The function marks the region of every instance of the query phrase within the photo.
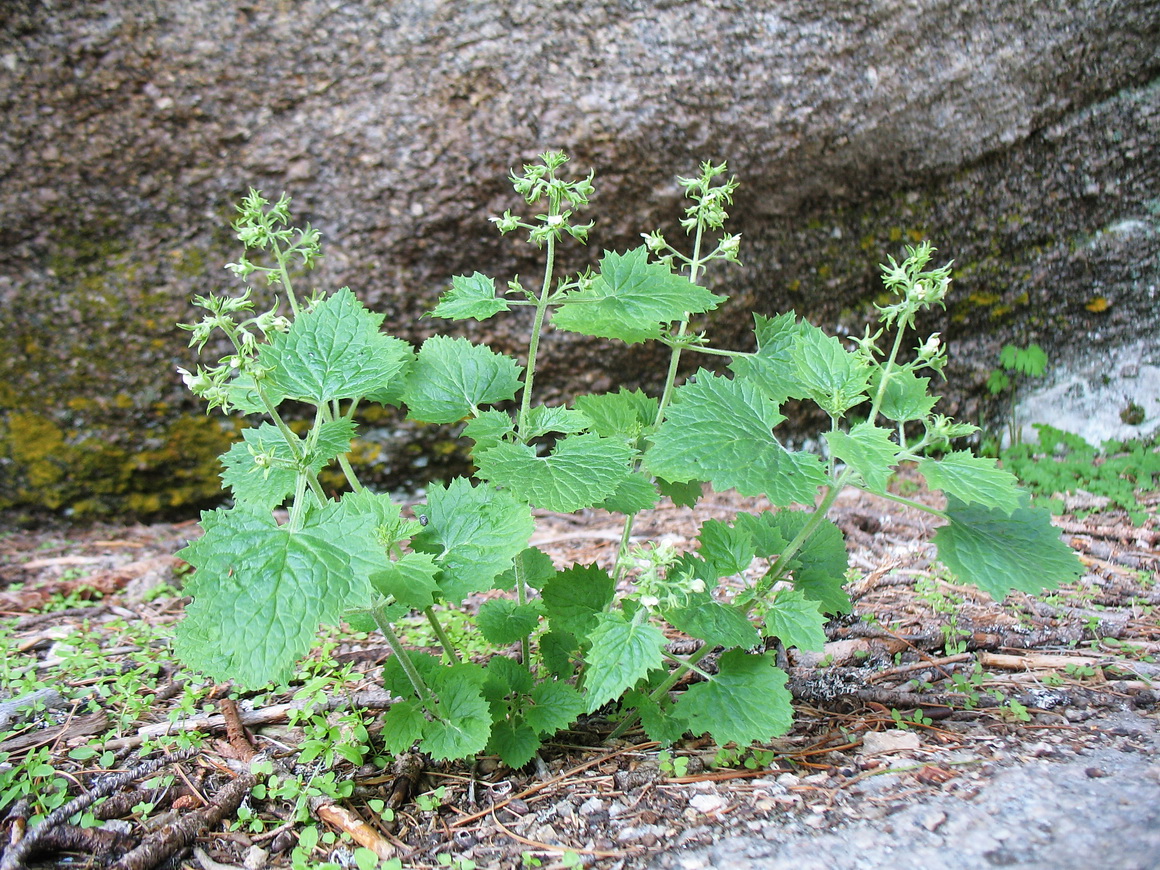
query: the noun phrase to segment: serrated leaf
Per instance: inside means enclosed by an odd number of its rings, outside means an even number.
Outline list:
[[[485,639],[493,644],[505,646],[531,634],[539,623],[539,606],[534,603],[521,604],[509,599],[493,599],[484,602],[480,607],[477,619],[478,626]]]
[[[494,409],[489,409],[482,412],[476,417],[466,424],[462,434],[476,442],[475,451],[484,450],[497,444],[514,432],[514,424],[509,414],[505,411]]]
[[[1084,569],[1077,556],[1060,538],[1060,531],[1051,524],[1051,513],[1045,509],[1028,507],[1026,497],[1022,506],[1009,514],[999,509],[967,504],[953,495],[948,495],[947,515],[950,522],[938,530],[934,537],[940,560],[961,580],[973,583],[999,602],[1012,590],[1034,594],[1076,580]]]
[[[794,559],[792,577],[794,588],[802,591],[809,599],[820,601],[824,613],[845,613],[851,610],[851,602],[843,587],[848,560],[844,537],[840,529],[828,520],[823,520]],[[812,514],[802,511],[782,511],[775,514],[765,514],[767,521],[775,526],[787,542],[793,539],[810,519]]]
[[[824,470],[817,456],[786,451],[772,434],[773,428],[785,419],[754,385],[729,379],[701,370],[693,383],[686,383],[675,391],[673,403],[662,426],[651,436],[652,446],[646,455],[646,464],[655,475],[670,481],[708,480],[718,492],[735,488],[742,496],[765,495],[776,505],[784,506],[794,502],[813,503],[818,487],[827,483]]]
[[[585,657],[588,667],[586,680],[587,712],[593,712],[605,703],[618,697],[646,676],[648,671],[662,666],[665,635],[657,628],[647,623],[636,623],[628,620],[620,613],[615,611],[598,614],[596,626],[589,635],[590,647]]]
[[[641,472],[631,472],[618,486],[613,494],[606,499],[600,506],[604,510],[615,513],[626,514],[633,514],[653,508],[659,500],[660,496],[651,478]]]
[[[503,762],[513,769],[521,768],[533,758],[541,745],[541,741],[533,728],[524,722],[501,720],[493,725],[488,746],[489,750],[499,755]]]
[[[295,456],[282,433],[274,424],[264,423],[258,427],[242,431],[243,441],[235,443],[220,459],[225,467],[221,475],[223,485],[230,487],[236,501],[271,510],[280,505],[294,492],[297,472],[292,464]],[[296,446],[306,465],[316,473],[337,456],[346,452],[355,433],[355,424],[344,419],[323,423],[319,430],[319,438],[315,448],[308,453],[306,441],[295,436]],[[258,465],[256,456],[263,455],[273,458],[267,467]]]
[[[764,616],[765,636],[778,638],[787,647],[794,647],[809,651],[821,651],[828,639],[823,628],[828,619],[820,612],[821,602],[807,599],[801,589],[781,590],[773,602],[766,610]]]
[[[507,494],[485,484],[475,487],[465,478],[457,478],[445,486],[437,483],[431,485],[425,510],[429,524],[411,540],[414,551],[433,553],[442,570],[438,583],[448,603],[458,604],[469,594],[491,588],[494,578],[511,567],[513,558],[526,547],[535,526],[530,510]]]
[[[489,740],[492,722],[489,705],[482,695],[480,685],[469,675],[450,672],[439,681],[436,690],[439,699],[432,712],[435,718],[424,725],[421,747],[435,760],[458,760],[474,754],[484,749]]]
[[[756,354],[732,357],[729,367],[735,374],[736,379],[753,383],[764,395],[779,406],[789,398],[803,398],[807,395],[805,387],[798,381],[797,368],[792,351],[800,337],[802,329],[794,311],[770,318],[755,313]]]
[[[553,632],[560,631],[567,632],[582,640],[587,637],[596,624],[596,616],[605,609],[614,597],[616,586],[614,579],[603,569],[593,564],[588,566],[575,565],[557,573],[545,583],[541,592],[547,616]]]
[[[532,676],[526,667],[518,662],[501,655],[496,655],[489,660],[485,670],[484,696],[490,701],[501,700],[511,695],[523,695],[532,691],[533,681]]]
[[[825,434],[825,438],[832,453],[856,471],[871,491],[884,492],[891,472],[897,460],[899,446],[890,438],[892,433],[868,422],[853,425],[848,433],[837,430]]]
[[[711,519],[703,522],[697,539],[699,543],[698,554],[711,565],[718,577],[725,577],[740,573],[749,567],[755,555],[755,548],[752,535],[743,528],[731,526],[719,520]]]
[[[995,459],[975,456],[967,451],[954,451],[937,460],[928,458],[921,461],[918,467],[930,488],[941,490],[967,504],[975,504],[1009,513],[1018,508],[1022,497],[1016,477],[1008,471],[998,468]]]
[[[622,387],[615,393],[579,396],[575,402],[575,409],[584,415],[592,432],[605,437],[621,436],[634,443],[643,432],[655,422],[659,405],[658,399],[646,395],[642,390],[627,390]]]
[[[928,391],[930,378],[916,376],[911,370],[903,368],[893,371],[886,383],[879,412],[890,421],[903,422],[925,419],[938,401],[938,397],[929,395]]]
[[[517,498],[539,508],[567,513],[597,505],[614,493],[621,482],[628,477],[633,451],[619,439],[604,438],[591,433],[560,438],[551,454],[540,457],[530,445],[502,443],[475,455],[478,477],[504,487]]]
[[[552,561],[551,557],[536,547],[528,547],[517,555],[512,569],[497,576],[494,582],[494,588],[509,590],[514,589],[516,578],[516,568],[522,566],[524,583],[535,589],[541,589],[546,582],[556,574],[556,570]]]
[[[584,711],[584,698],[571,686],[563,682],[548,681],[540,683],[533,688],[530,695],[531,704],[523,709],[524,719],[538,734],[549,736],[573,724]]]
[[[495,280],[477,271],[470,276],[456,276],[452,278],[452,287],[443,295],[435,308],[430,312],[430,316],[453,320],[473,319],[483,321],[502,311],[510,310],[506,301],[496,296]]]
[[[693,508],[703,494],[704,483],[699,480],[694,480],[679,482],[672,482],[657,477],[656,484],[662,495],[668,497],[676,506]]]
[[[549,433],[577,434],[586,431],[588,424],[586,416],[576,410],[558,406],[535,406],[529,410],[525,426],[521,433],[522,440],[528,442]]]
[[[761,640],[756,629],[740,611],[733,607],[719,603],[705,595],[703,599],[687,607],[665,612],[665,616],[674,627],[688,635],[705,640],[711,646],[720,646],[728,649],[736,647],[749,648],[756,646]]]
[[[392,654],[385,661],[383,665],[382,680],[384,688],[394,695],[405,698],[415,697],[415,690],[397,656]],[[406,652],[408,661],[412,664],[423,680],[429,687],[436,682],[444,667],[439,657],[426,653],[411,650]]]
[[[797,369],[797,380],[804,386],[808,396],[833,417],[840,417],[850,408],[865,400],[872,368],[867,362],[844,349],[838,339],[826,335],[819,329],[809,324],[802,324],[800,336],[791,353]]]
[[[272,515],[239,507],[202,514],[203,536],[177,554],[197,569],[185,585],[193,600],[177,630],[175,652],[187,665],[221,680],[233,680],[244,687],[254,688],[290,677],[294,663],[309,649],[322,622],[337,624],[344,610],[368,607],[372,593],[369,575],[386,561],[365,518],[343,516],[337,509],[320,511],[297,530],[278,525]]]
[[[415,742],[421,739],[426,720],[420,704],[416,701],[396,701],[382,718],[383,725],[381,734],[386,750],[393,755],[399,755],[411,749]]]
[[[577,653],[580,645],[576,637],[569,632],[557,629],[553,629],[541,637],[538,645],[540,657],[548,671],[553,675],[562,679],[570,677],[575,670]]]
[[[432,554],[411,552],[405,554],[397,560],[388,562],[387,567],[372,576],[372,582],[377,590],[384,595],[393,596],[402,605],[410,609],[422,610],[433,605],[439,588],[436,578],[440,570]]]
[[[563,303],[553,314],[552,321],[556,328],[604,338],[618,339],[630,344],[661,337],[661,325],[684,320],[688,314],[706,312],[715,308],[725,299],[693,283],[663,263],[650,263],[645,245],[621,254],[606,252],[601,260],[599,272],[586,287],[568,294]]]
[[[688,723],[671,709],[666,710],[644,692],[632,691],[626,693],[622,701],[622,707],[636,710],[640,717],[641,725],[650,739],[658,742],[663,746],[669,746],[678,741],[688,730]]]
[[[259,363],[268,370],[264,383],[269,393],[280,399],[290,398],[318,405],[332,400],[364,397],[384,388],[392,379],[401,374],[413,351],[407,343],[378,331],[385,315],[369,311],[348,288],[342,288],[309,311],[299,315],[286,333],[273,332],[268,343],[259,347]]]
[[[520,387],[522,367],[513,359],[462,338],[434,336],[424,342],[415,361],[410,367],[403,396],[409,412],[409,418],[432,423],[453,423],[471,415],[481,406],[514,398]]]
[[[777,667],[771,654],[751,655],[741,650],[731,650],[721,655],[718,673],[708,681],[690,686],[676,703],[676,712],[688,722],[690,731],[695,734],[709,733],[718,745],[730,743],[746,746],[756,741],[764,742],[787,732],[793,725],[792,694],[786,689],[787,675]]]
[[[762,558],[770,558],[780,555],[785,549],[793,535],[785,536],[777,518],[781,512],[768,511],[759,514],[739,513],[734,520],[734,526],[749,536],[753,542],[755,556]]]

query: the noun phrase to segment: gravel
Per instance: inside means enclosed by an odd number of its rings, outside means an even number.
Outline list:
[[[1113,866],[1119,870],[1156,870],[1160,865],[1160,726],[1156,717],[1122,712],[1098,723],[1102,732],[1115,738],[1112,746],[1085,747],[1071,757],[1034,757],[1007,767],[1000,767],[969,796],[942,793],[905,805],[884,819],[856,821],[813,833],[799,824],[763,830],[764,837],[736,836],[697,850],[663,853],[648,865],[649,870],[691,870],[710,866],[735,870],[896,870],[900,867],[953,867],[957,870],[991,870],[1000,866],[1030,870],[1089,870]]]

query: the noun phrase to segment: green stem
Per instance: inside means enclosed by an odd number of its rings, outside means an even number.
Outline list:
[[[299,313],[299,305],[293,290],[286,262],[288,258],[286,254],[280,249],[275,241],[271,241],[272,249],[273,253],[278,264],[278,269],[282,285],[285,290],[292,314],[296,318]]]
[[[433,608],[429,606],[423,612],[434,631],[444,651],[453,663],[460,663],[461,659],[452,640],[446,633],[439,620]]]
[[[535,315],[529,340],[527,365],[525,370],[524,383],[519,414],[517,421],[517,434],[523,434],[531,404],[532,387],[534,380],[540,335],[545,323],[548,307],[548,299],[554,267],[555,245],[555,236],[549,235],[547,241],[546,263],[542,288],[536,307]],[[558,212],[558,206],[554,202],[548,211],[550,215],[554,212]]]
[[[905,506],[920,510],[945,520],[950,518],[945,512],[919,502],[888,492],[870,490],[855,484],[854,488],[878,497],[884,498]]]
[[[892,375],[897,356],[900,350],[902,339],[905,332],[905,321],[899,321],[899,327],[890,353],[886,363],[883,367],[881,379],[867,420],[873,424],[878,415],[879,409],[883,400],[887,383]]]
[[[649,697],[655,701],[661,698],[676,685],[679,680],[712,651],[713,647],[706,644],[679,663],[672,673],[655,689],[651,692]],[[639,721],[639,714],[633,713],[622,720],[609,736],[610,741],[619,738]]]
[[[373,608],[371,612],[374,619],[387,641],[399,663],[411,684],[417,696],[424,705],[430,708],[437,699],[420,675],[398,637],[393,630],[387,617],[384,607],[380,605]]]
[[[526,570],[523,551],[516,556],[514,563],[514,569],[517,603],[521,606],[527,603],[526,580]],[[521,660],[525,667],[531,669],[530,644],[530,635],[524,635],[521,639]]]

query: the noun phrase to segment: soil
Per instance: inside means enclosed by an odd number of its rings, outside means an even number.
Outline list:
[[[933,560],[930,515],[852,491],[830,513],[848,537],[854,612],[829,624],[826,652],[786,656],[797,716],[793,731],[767,745],[724,752],[702,739],[687,739],[664,754],[640,732],[608,743],[609,723],[597,716],[579,723],[541,752],[540,763],[515,772],[484,756],[471,766],[434,764],[417,755],[399,756],[388,770],[336,760],[333,771],[356,785],[346,801],[314,800],[310,812],[324,829],[350,835],[314,851],[313,859],[352,866],[356,842],[415,867],[564,867],[577,856],[586,867],[662,870],[710,867],[792,869],[917,866],[1056,868],[1160,868],[1160,584],[1160,536],[1154,510],[1143,528],[1114,512],[1056,518],[1057,526],[1088,568],[1081,581],[1047,596],[1012,595],[1000,605],[971,587],[954,585]],[[71,796],[106,795],[103,828],[77,829],[58,819],[26,830],[27,800],[0,807],[1,867],[160,867],[287,867],[303,826],[288,816],[288,806],[254,797],[246,760],[263,751],[286,771],[320,770],[299,762],[304,732],[286,721],[296,702],[289,694],[245,695],[182,673],[161,642],[139,692],[153,701],[132,709],[103,707],[91,687],[61,677],[61,639],[81,628],[109,674],[129,667],[122,626],[137,620],[164,627],[181,616],[180,563],[172,555],[199,532],[190,523],[0,533],[0,611],[7,651],[0,705],[0,772],[29,764],[46,747]],[[620,533],[613,517],[595,511],[573,516],[541,515],[535,540],[558,564],[610,562]],[[390,703],[376,680],[388,650],[373,638],[332,648],[334,660],[353,669],[346,690],[321,700],[323,708],[362,710],[369,723]],[[694,511],[665,504],[638,519],[633,535],[690,548],[700,522],[764,507],[761,501],[712,493]],[[51,691],[30,716],[2,699],[28,689],[32,674]],[[179,756],[175,739],[157,741],[176,721],[207,739]],[[168,790],[140,790],[157,768],[178,774]],[[115,759],[69,757],[99,737]],[[178,709],[187,685],[197,688],[199,709]],[[390,822],[373,810],[375,799],[395,811]],[[442,786],[440,800],[415,800]],[[239,825],[239,811],[260,822]]]

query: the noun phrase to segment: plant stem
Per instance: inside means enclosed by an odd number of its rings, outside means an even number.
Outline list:
[[[514,558],[514,569],[517,603],[521,606],[527,603],[526,582],[526,570],[523,551]],[[521,660],[525,667],[531,669],[530,646],[530,636],[525,634],[521,639]]]
[[[433,608],[429,606],[423,612],[436,634],[441,646],[448,657],[454,663],[460,663],[461,659],[452,640],[446,633],[439,620]]]
[[[391,627],[384,608],[380,605],[372,609],[372,615],[380,630],[383,634],[421,702],[426,706],[430,707],[436,699],[434,695],[415,667],[402,643]]]

